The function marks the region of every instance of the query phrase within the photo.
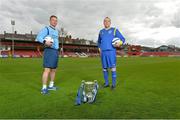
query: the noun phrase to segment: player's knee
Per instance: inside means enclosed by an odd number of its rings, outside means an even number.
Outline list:
[[[49,68],[45,68],[44,71],[44,73],[48,73],[46,74],[50,73],[50,69]]]

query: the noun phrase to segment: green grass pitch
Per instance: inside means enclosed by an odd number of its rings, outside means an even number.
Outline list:
[[[93,104],[83,104],[79,106],[74,106],[77,90],[82,80],[93,80],[97,79],[100,85],[104,84],[100,61],[100,58],[64,58],[59,60],[59,66],[56,78],[56,84],[59,88],[58,91],[53,91],[48,95],[40,95],[41,84],[42,64],[42,59],[38,58],[28,58],[20,59],[22,58],[12,59],[11,58],[5,59],[0,58],[0,118],[46,118],[44,119],[53,118],[180,118],[180,58],[152,57],[147,58],[143,57],[139,58],[135,56],[130,58],[117,58],[117,88],[112,91],[108,88],[100,88],[98,93],[96,102]]]

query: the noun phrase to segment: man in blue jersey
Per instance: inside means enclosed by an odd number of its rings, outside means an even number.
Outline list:
[[[112,40],[115,38],[119,38],[122,42],[123,43],[125,42],[125,38],[123,36],[119,31],[118,29],[111,27],[111,19],[108,17],[107,16],[104,20],[104,27],[101,31],[100,29],[98,40],[98,46],[100,53],[101,57],[101,61],[103,70],[104,80],[105,80],[104,87],[109,87],[108,72],[108,68],[112,69],[111,70],[112,78],[112,82],[111,89],[114,89],[116,86],[116,49],[112,44]],[[117,43],[116,47],[120,47],[119,43],[118,45]]]
[[[50,25],[43,28],[38,34],[36,40],[37,41],[43,44],[44,44],[45,48],[44,47],[43,62],[44,71],[42,77],[42,86],[41,93],[43,94],[47,94],[49,90],[56,90],[56,87],[54,85],[54,81],[56,72],[57,64],[58,66],[59,51],[58,53],[59,45],[59,39],[58,41],[59,35],[58,30],[55,28],[57,24],[57,16],[52,15],[51,17],[50,15]],[[46,37],[49,36],[53,39],[53,42],[45,40],[45,36]],[[50,79],[49,86],[47,86],[47,82],[50,74]]]

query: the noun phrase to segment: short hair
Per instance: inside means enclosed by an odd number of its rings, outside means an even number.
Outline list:
[[[56,18],[57,20],[57,16],[53,15],[51,15],[50,17],[50,21],[52,18]]]
[[[108,19],[111,21],[111,20],[108,16],[104,18],[105,19],[103,20]]]

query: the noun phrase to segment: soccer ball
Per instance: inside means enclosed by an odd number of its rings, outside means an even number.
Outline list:
[[[119,38],[115,38],[112,40],[112,44],[115,48],[118,44],[119,46],[123,44],[123,43]]]
[[[53,37],[47,36],[43,39],[46,41],[51,41],[49,42],[54,43],[54,40],[51,38]]]

